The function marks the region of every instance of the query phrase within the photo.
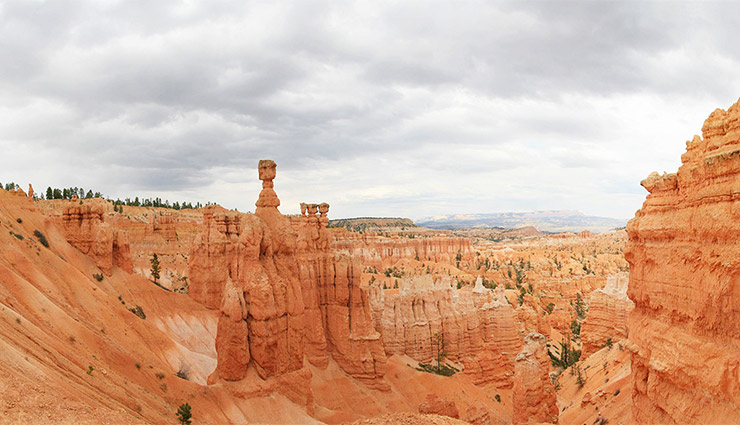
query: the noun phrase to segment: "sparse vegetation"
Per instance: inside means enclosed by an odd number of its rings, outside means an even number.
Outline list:
[[[585,385],[586,379],[585,374],[582,370],[580,364],[575,364],[573,367],[574,372],[576,377],[576,382],[579,388],[581,388]]]
[[[176,414],[177,418],[181,425],[190,425],[192,422],[191,406],[187,402],[179,406]]]
[[[150,260],[151,267],[150,272],[152,277],[155,284],[158,284],[158,281],[160,277],[160,262],[156,253],[155,252]]]
[[[154,375],[160,380],[162,380],[165,376],[165,374],[161,372],[159,372]]]
[[[575,336],[580,336],[581,324],[578,320],[573,320],[570,325],[571,333]]]
[[[182,363],[179,369],[175,374],[178,377],[185,380],[189,380],[189,369],[183,364]]]
[[[40,243],[46,247],[47,247],[48,249],[49,245],[48,241],[43,233],[38,230],[34,230],[34,236],[36,236]]]
[[[133,313],[139,317],[143,320],[147,319],[146,318],[146,315],[143,310],[139,305],[137,305],[133,308],[128,309]]]
[[[419,370],[444,376],[450,376],[457,372],[457,369],[444,364],[443,362],[447,355],[446,347],[446,343],[444,340],[444,336],[440,331],[430,337],[432,352],[437,365],[431,365],[420,363],[417,370]]]
[[[566,369],[580,360],[581,351],[574,348],[571,344],[571,337],[564,337],[560,344],[560,352],[558,358],[549,351],[548,352],[553,366],[563,368],[561,369]]]
[[[574,308],[577,314],[579,320],[584,320],[586,316],[587,311],[587,307],[580,293],[577,293],[576,298],[574,305]]]

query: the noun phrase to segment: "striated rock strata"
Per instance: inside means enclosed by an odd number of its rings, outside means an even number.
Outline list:
[[[280,203],[273,188],[276,167],[273,161],[259,161],[259,176],[263,183],[255,214],[215,213],[205,210],[202,233],[196,237],[189,261],[190,296],[210,308],[221,310],[216,341],[218,364],[214,377],[235,381],[244,378],[250,365],[263,378],[282,375],[302,368],[304,357],[316,366],[325,367],[330,354],[345,372],[377,388],[385,389],[387,385],[383,380],[386,359],[379,333],[374,328],[366,291],[359,286],[361,269],[357,260],[347,256],[335,254],[329,249],[330,241],[326,227],[329,204],[308,204],[301,216],[284,216],[277,209]]]
[[[521,339],[516,329],[514,310],[505,298],[503,287],[494,292],[483,287],[479,277],[474,288],[467,287],[460,290],[451,285],[449,279],[433,281],[431,276],[427,275],[406,281],[398,293],[385,296],[383,290],[375,286],[371,293],[371,304],[375,313],[376,327],[382,334],[385,350],[388,355],[405,354],[421,362],[430,362],[435,356],[435,336],[440,334],[448,359],[464,363],[465,373],[472,374],[476,384],[496,383],[499,387],[512,387],[513,358],[521,347]]]
[[[634,308],[634,304],[627,296],[628,273],[615,274],[608,277],[606,286],[602,289],[593,291],[589,296],[589,307],[588,314],[582,325],[580,333],[583,345],[582,354],[584,358],[601,349],[606,343],[609,338],[614,342],[627,337],[627,321],[629,314]]]
[[[740,246],[737,242],[740,237],[740,104],[736,103],[727,111],[716,109],[702,126],[703,137],[696,136],[687,144],[678,173],[660,175],[653,173],[641,183],[650,192],[642,207],[627,226],[629,238],[626,257],[630,264],[629,296],[636,304],[628,322],[634,379],[633,408],[635,420],[641,423],[740,423]]]
[[[546,352],[546,339],[542,334],[531,333],[525,337],[525,344],[521,352],[516,356],[513,392],[513,403],[514,407],[513,424],[552,423],[558,423],[558,410],[556,393],[553,385],[549,378],[549,358]]]

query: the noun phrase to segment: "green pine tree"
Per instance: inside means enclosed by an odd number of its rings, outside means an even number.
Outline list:
[[[191,407],[188,402],[180,405],[176,413],[177,418],[180,422],[181,425],[189,425],[193,422],[191,420],[192,416],[191,411]]]
[[[160,262],[156,253],[154,253],[150,261],[151,267],[150,271],[155,283],[158,283],[158,281],[160,277]]]

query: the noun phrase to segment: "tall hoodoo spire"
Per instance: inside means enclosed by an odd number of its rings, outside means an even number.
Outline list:
[[[260,160],[258,165],[259,179],[262,180],[262,186],[263,188],[255,205],[257,206],[257,212],[262,208],[276,208],[280,205],[280,201],[276,193],[273,188],[274,186],[273,180],[276,176],[276,163],[271,160]]]

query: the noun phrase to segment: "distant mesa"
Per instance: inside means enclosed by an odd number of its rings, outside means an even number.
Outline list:
[[[329,221],[328,227],[340,228],[344,228],[348,230],[357,232],[372,231],[393,231],[402,230],[406,228],[417,227],[412,220],[408,218],[390,217],[360,217],[356,218],[335,219]]]
[[[555,210],[551,211],[517,212],[509,212],[482,214],[447,215],[423,218],[415,222],[419,226],[435,229],[443,229],[452,230],[466,228],[514,228],[533,227],[540,231],[556,233],[565,232],[580,232],[586,230],[599,233],[626,226],[627,220],[593,216],[586,216],[581,212],[573,210]]]

